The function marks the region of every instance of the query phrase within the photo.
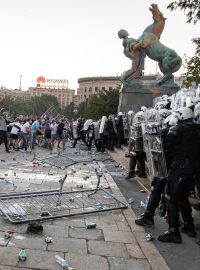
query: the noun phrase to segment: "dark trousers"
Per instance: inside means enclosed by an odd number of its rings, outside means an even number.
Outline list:
[[[135,155],[131,155],[129,165],[129,172],[134,174],[135,168],[137,163],[139,171],[142,174],[146,173],[145,172],[145,153],[141,151],[137,151]]]
[[[168,219],[169,229],[173,229],[177,230],[180,226],[179,217],[179,213],[180,211],[184,222],[184,223],[193,224],[192,211],[192,209],[188,199],[190,192],[193,187],[194,183],[194,178],[193,174],[190,169],[186,168],[170,168],[168,175],[168,178],[166,188],[167,201],[168,213]]]
[[[6,150],[7,152],[8,150],[8,142],[7,135],[7,131],[4,131],[0,130],[0,145],[3,141],[4,142]]]
[[[153,182],[152,180],[152,191],[149,197],[149,199],[145,213],[149,215],[152,218],[155,212],[156,208],[158,208],[159,205],[161,200],[162,194],[164,193],[165,189],[166,182],[166,178],[161,179],[157,178],[154,178]]]

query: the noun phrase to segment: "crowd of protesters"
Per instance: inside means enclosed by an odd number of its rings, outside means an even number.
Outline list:
[[[11,115],[9,116],[7,112],[2,112],[0,118],[0,144],[4,143],[6,152],[16,151],[20,151],[24,152],[31,151],[37,145],[47,148],[52,149],[57,142],[57,147],[61,147],[60,144],[61,144],[64,149],[67,139],[72,139],[72,132],[71,125],[70,121],[66,118],[62,117],[59,119],[50,118],[48,117],[40,118],[36,116]]]

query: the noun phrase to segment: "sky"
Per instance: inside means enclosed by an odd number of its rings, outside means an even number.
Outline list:
[[[13,89],[19,88],[20,82],[20,75],[22,75],[21,86],[23,91],[32,86],[36,86],[36,81],[37,77],[42,76],[49,79],[68,79],[70,89],[77,89],[78,85],[77,78],[96,76],[119,76],[126,70],[130,68],[131,60],[124,56],[123,52],[122,41],[118,37],[117,32],[121,29],[126,29],[129,33],[131,37],[138,38],[146,27],[152,23],[152,16],[149,7],[153,1],[145,0],[0,0],[0,86]],[[167,19],[165,27],[160,40],[164,45],[175,50],[182,58],[185,54],[189,56],[194,56],[195,46],[192,44],[191,39],[199,36],[200,25],[186,24],[186,17],[183,12],[179,11],[172,12],[166,8],[171,0],[156,0],[154,1]],[[154,61],[146,58],[145,63],[145,74],[156,74],[156,65]],[[183,68],[174,75],[178,76],[183,72]]]

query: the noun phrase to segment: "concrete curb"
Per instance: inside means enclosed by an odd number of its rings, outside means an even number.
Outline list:
[[[146,233],[143,227],[141,226],[137,226],[135,223],[136,216],[130,207],[126,209],[122,210],[123,213],[126,219],[137,242],[153,270],[161,270],[159,269],[166,270],[170,270],[170,269],[164,259],[155,246],[153,242],[149,241],[147,241],[145,237]],[[105,173],[106,169],[104,164],[99,162],[100,167],[101,167],[105,177],[113,192],[116,195],[122,200],[126,202],[126,200],[123,195],[114,181],[112,177],[109,173]]]

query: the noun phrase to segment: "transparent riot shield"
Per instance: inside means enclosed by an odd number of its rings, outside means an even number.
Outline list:
[[[143,137],[141,123],[134,123],[131,127],[131,135],[130,137],[133,141],[134,139],[135,144],[134,145],[135,151],[143,151]]]
[[[167,177],[167,170],[165,157],[162,138],[161,125],[160,123],[156,123],[150,122],[144,125],[144,151],[146,152],[148,169],[149,169],[149,174],[152,180],[154,177],[163,178]]]
[[[127,139],[129,138],[129,132],[128,121],[127,117],[123,117],[123,124],[124,134],[124,138]]]

